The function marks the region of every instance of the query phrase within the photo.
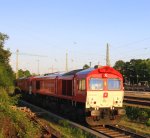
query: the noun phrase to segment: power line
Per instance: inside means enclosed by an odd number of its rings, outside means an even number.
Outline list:
[[[37,59],[38,63],[37,71],[39,75],[39,57],[46,57],[48,56],[41,55],[37,55],[26,53],[20,53],[18,49],[17,48],[16,53],[12,53],[12,54],[16,54],[16,79],[18,79],[18,75],[19,61],[19,55],[29,56],[33,56],[38,57],[38,61]]]
[[[124,44],[117,47],[114,49],[123,48],[125,45],[127,47],[133,44],[139,43],[147,40],[150,40],[150,37],[149,37],[139,40],[127,43],[128,44]]]
[[[39,55],[27,53],[20,53],[19,51],[18,55],[33,56],[38,57],[49,57],[44,55]],[[16,52],[12,52],[12,54],[16,54]]]
[[[127,51],[119,52],[119,55],[124,56],[124,53],[127,57],[128,54],[135,53],[138,51],[146,50],[150,48],[149,46],[149,48],[147,47],[143,48],[141,48],[130,50],[132,49],[127,49]]]
[[[66,50],[66,72],[68,72],[68,52]]]
[[[137,51],[142,51],[142,50],[146,50],[150,48],[144,48],[144,49],[141,49],[141,48],[140,49],[135,49],[134,51],[126,52],[124,51],[125,55],[123,55],[122,53],[119,53],[122,56],[120,58],[127,58],[129,56],[130,58],[134,54],[134,56],[137,56],[141,54],[138,53],[138,55],[135,55],[137,53]],[[145,54],[145,55],[149,55],[149,53]],[[143,51],[144,52],[146,53],[147,51]],[[131,55],[132,52],[132,55]],[[130,54],[130,55],[129,54]]]

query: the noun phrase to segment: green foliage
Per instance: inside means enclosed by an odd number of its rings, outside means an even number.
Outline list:
[[[146,109],[131,107],[126,107],[126,112],[127,116],[130,120],[142,123],[145,123],[146,125],[150,125],[150,109]]]
[[[86,132],[85,132],[79,128],[76,128],[70,125],[68,121],[62,120],[60,120],[59,123],[62,127],[61,131],[64,132],[64,130],[67,134],[71,134],[69,136],[69,138],[71,137],[74,138],[78,137],[81,138],[85,138],[89,137],[92,138],[96,136],[93,136],[90,134]]]
[[[18,97],[9,97],[7,93],[4,89],[5,88],[0,88],[0,111],[3,111],[1,112],[0,113],[0,121],[1,119],[10,118],[11,122],[13,125],[18,134],[18,137],[24,137],[26,138],[31,137],[35,137],[37,134],[40,128],[35,125],[34,123],[29,120],[25,114],[26,113],[24,113],[20,111],[16,111],[11,108],[11,106],[17,103],[17,101]],[[1,130],[0,128],[1,133],[0,131],[0,136],[3,136],[2,129],[3,131],[2,127],[4,126],[0,126]]]
[[[11,87],[12,89],[14,78],[14,74],[10,65],[9,64],[9,58],[11,55],[11,54],[9,50],[5,50],[4,47],[5,39],[6,41],[9,37],[6,34],[0,33],[0,86],[5,88],[8,91],[10,91]]]
[[[6,34],[0,33],[0,63],[4,63],[6,65],[10,64],[9,63],[9,58],[11,54],[9,51],[10,50],[5,50],[4,47],[5,40],[7,40],[9,38]]]
[[[18,74],[19,78],[23,77],[27,77],[31,76],[31,74],[29,70],[27,70],[23,71],[21,68],[18,72]]]
[[[1,107],[6,106],[8,106],[11,102],[11,101],[7,93],[4,89],[5,88],[0,88],[0,99]]]
[[[18,136],[23,137],[32,137],[34,134],[35,136],[38,130],[35,125],[35,124],[32,123],[26,116],[23,112],[17,112],[10,109],[9,113],[7,110],[7,113],[11,118],[15,124],[15,127],[19,134],[18,135]]]
[[[0,138],[4,138],[3,129],[0,131]]]
[[[114,68],[118,70],[122,70],[124,68],[125,64],[125,62],[121,60],[120,60],[116,62],[114,66]]]
[[[86,64],[83,66],[83,69],[87,69],[91,67],[90,66]]]
[[[125,82],[131,84],[137,84],[142,81],[148,81],[150,84],[150,59],[131,59],[130,62],[125,62],[121,60],[117,61],[114,66],[114,68],[121,72],[123,74]]]
[[[5,88],[5,89],[9,91],[12,87],[13,85],[14,76],[12,71],[7,68],[9,67],[5,67],[7,66],[2,63],[0,63],[0,86]]]
[[[150,117],[146,123],[147,126],[150,126]]]
[[[127,117],[132,120],[137,120],[138,116],[139,108],[129,107],[127,107],[126,110]]]

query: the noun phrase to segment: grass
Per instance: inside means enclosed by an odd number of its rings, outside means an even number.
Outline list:
[[[94,138],[96,137],[84,131],[79,128],[76,128],[69,124],[69,122],[65,120],[59,120],[54,117],[51,117],[51,118],[45,115],[44,118],[44,120],[42,119],[44,121],[47,120],[48,125],[55,129],[57,131],[61,133],[62,137],[67,138]]]
[[[59,120],[57,123],[52,121],[48,122],[48,125],[54,128],[56,131],[61,132],[61,134],[63,138],[93,138],[91,137],[96,138],[94,137],[86,132],[85,132],[78,128],[76,128],[72,126],[65,120]]]
[[[4,138],[3,130],[1,130],[0,133],[0,138]]]
[[[119,124],[126,127],[130,129],[136,133],[146,134],[146,135],[150,136],[150,127],[149,127],[142,123],[135,122],[131,120],[130,120],[126,117],[124,117],[124,120],[123,118]]]

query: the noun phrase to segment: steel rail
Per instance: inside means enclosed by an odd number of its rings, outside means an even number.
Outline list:
[[[124,101],[131,101],[139,103],[144,103],[148,104],[149,107],[150,105],[150,100],[146,99],[147,100],[140,98],[136,98],[130,97],[126,97],[125,96]]]
[[[125,91],[124,96],[127,97],[125,96],[137,97],[149,99],[148,98],[150,99],[150,92],[134,91]]]
[[[108,125],[104,127],[102,126],[98,126],[90,128],[105,135],[111,138],[146,138],[146,136],[143,136],[130,131],[125,129],[126,128],[124,128],[120,126],[117,127],[117,126]]]
[[[150,109],[150,107],[149,106],[139,105],[131,103],[125,103],[122,105],[127,106],[128,106],[140,108]]]
[[[124,99],[123,104],[126,106],[131,106],[135,107],[144,108],[150,109],[150,92],[144,92],[130,91],[125,91]]]

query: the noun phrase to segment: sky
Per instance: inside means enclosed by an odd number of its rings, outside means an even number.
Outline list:
[[[84,64],[89,64],[91,61],[91,67],[97,64],[106,65],[106,44],[109,43],[110,57],[110,62],[112,67],[117,60],[129,61],[132,59],[145,59],[150,58],[150,1],[148,0],[0,0],[0,32],[7,34],[9,37],[5,44],[5,48],[10,50],[12,53],[10,60],[10,64],[15,72],[16,66],[16,50],[19,49],[19,69],[28,70],[34,73],[38,73],[38,63],[39,65],[39,73],[44,73],[60,71],[65,71],[66,65],[66,51],[68,54],[68,69],[70,70],[82,68]]]

